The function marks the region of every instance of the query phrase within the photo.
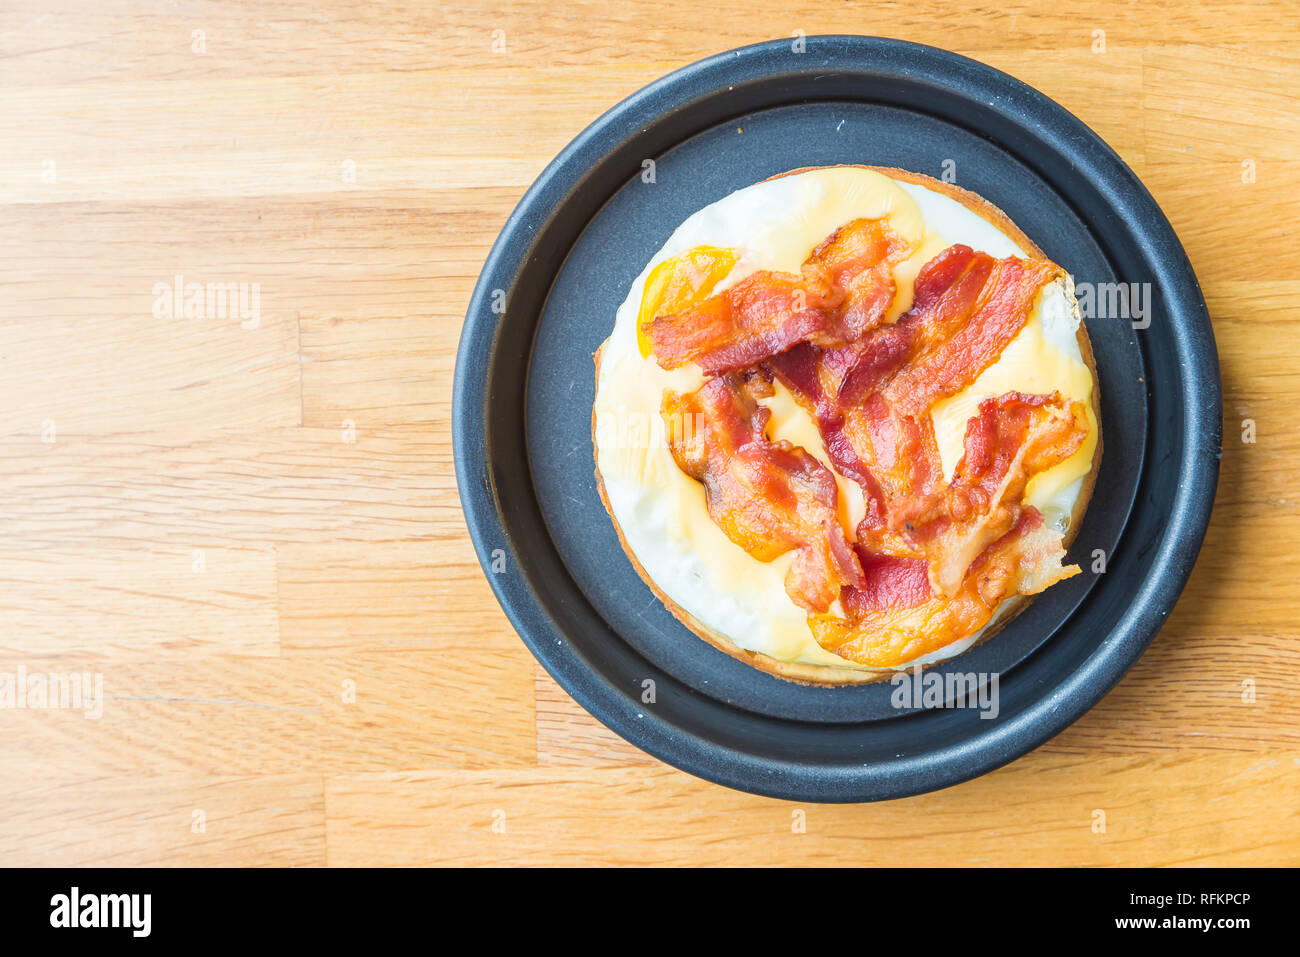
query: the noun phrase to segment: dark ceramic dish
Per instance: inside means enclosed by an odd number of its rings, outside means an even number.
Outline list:
[[[592,124],[544,171],[509,218],[486,263],[468,310],[457,362],[453,413],[457,475],[468,526],[496,594],[524,641],[552,675],[586,709],[635,745],[687,771],[731,787],[804,801],[867,801],[908,795],[957,783],[1014,760],[1075,721],[1114,685],[1154,638],[1190,573],[1207,525],[1218,474],[1221,410],[1217,357],[1204,301],[1184,251],[1165,217],[1129,168],[1086,126],[1042,94],[985,65],[933,48],[878,37],[809,37],[802,53],[789,40],[746,47],[684,68],[632,96]],[[733,191],[791,168],[839,163],[893,166],[954,180],[997,205],[1080,284],[1146,283],[1148,314],[1137,322],[1113,309],[1086,321],[1100,373],[1104,453],[1095,494],[1070,554],[1085,573],[1050,589],[993,639],[933,670],[999,676],[997,718],[973,708],[894,708],[889,684],[836,688],[802,686],[776,679],[717,651],[681,626],[642,583],[624,554],[596,491],[590,425],[595,382],[592,354],[612,329],[615,311],[643,266],[687,215]],[[1093,573],[1097,549],[1106,555],[1106,572]],[[644,160],[654,160],[654,183],[642,176]]]

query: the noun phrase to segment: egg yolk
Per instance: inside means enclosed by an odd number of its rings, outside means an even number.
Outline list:
[[[637,323],[638,343],[642,357],[649,357],[653,348],[646,329],[649,323],[659,316],[674,314],[709,296],[717,285],[734,267],[738,258],[737,250],[708,246],[697,246],[658,264],[647,277]]]

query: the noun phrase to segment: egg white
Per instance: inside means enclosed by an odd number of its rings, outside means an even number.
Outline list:
[[[628,547],[656,587],[699,622],[742,648],[788,662],[860,670],[878,670],[850,662],[819,646],[809,630],[805,613],[785,594],[784,579],[794,553],[764,564],[730,541],[708,516],[702,486],[679,470],[665,440],[659,409],[665,389],[687,392],[699,387],[705,378],[694,364],[668,372],[640,354],[636,325],[647,275],[659,263],[699,244],[745,250],[719,290],[762,268],[795,272],[819,242],[844,223],[856,218],[888,217],[892,228],[917,248],[912,258],[894,271],[900,290],[893,312],[910,306],[910,282],[919,266],[946,246],[959,242],[997,257],[1029,255],[1010,236],[954,199],[921,185],[900,182],[873,171],[852,166],[809,171],[759,183],[731,194],[691,215],[674,233],[637,278],[617,312],[614,329],[602,349],[595,406],[596,457],[610,509]],[[945,475],[950,475],[961,455],[966,421],[983,398],[1011,391],[1042,393],[1057,390],[1090,406],[1092,378],[1075,337],[1080,319],[1071,281],[1049,283],[1040,293],[1027,324],[994,364],[963,392],[935,405],[932,414]],[[1091,464],[1097,426],[1093,423],[1092,436],[1078,454],[1032,481],[1025,498],[1064,531]],[[813,420],[780,385],[766,404],[772,411],[768,432],[774,440],[787,439],[830,464]],[[841,501],[841,519],[850,535],[864,512],[862,493],[855,483],[836,475]],[[983,630],[897,667],[934,662],[963,652],[978,640]]]

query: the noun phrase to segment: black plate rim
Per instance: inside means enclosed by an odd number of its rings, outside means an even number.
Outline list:
[[[1112,688],[1149,645],[1183,589],[1206,531],[1217,485],[1221,419],[1221,391],[1217,353],[1205,303],[1191,265],[1168,220],[1137,177],[1108,145],[1068,111],[1023,83],[984,64],[934,47],[884,38],[840,35],[807,38],[809,68],[848,68],[875,60],[889,60],[892,67],[930,82],[956,84],[993,94],[987,105],[1008,117],[1033,118],[1035,133],[1065,155],[1109,199],[1110,207],[1134,211],[1142,227],[1133,234],[1169,303],[1174,340],[1183,362],[1184,445],[1173,509],[1150,568],[1131,605],[1096,651],[1073,673],[1014,718],[996,723],[975,740],[891,761],[888,766],[813,765],[753,756],[674,726],[615,687],[569,644],[523,575],[492,575],[493,549],[512,541],[508,518],[501,511],[486,461],[488,373],[498,322],[488,305],[492,290],[506,287],[531,250],[527,237],[548,220],[556,200],[581,184],[587,166],[608,148],[608,138],[632,135],[642,112],[668,98],[681,105],[721,82],[741,83],[771,72],[770,56],[789,49],[789,40],[771,41],[728,51],[687,66],[638,91],[598,118],[550,163],[515,208],[488,256],[468,308],[456,362],[452,417],[457,482],[467,525],[481,564],[510,621],[540,663],[579,704],[631,743],[682,770],[736,789],[787,799],[845,802],[894,798],[945,787],[984,774],[1034,749],[1073,723]]]

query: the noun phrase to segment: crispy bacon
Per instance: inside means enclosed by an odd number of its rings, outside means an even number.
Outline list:
[[[809,379],[808,364],[814,364],[820,389],[842,406],[858,403],[873,391],[882,390],[891,405],[912,416],[928,410],[935,400],[960,391],[992,364],[1027,321],[1040,288],[1060,274],[1059,267],[1043,260],[997,259],[963,245],[953,245],[923,265],[915,282],[912,308],[894,324],[876,327],[842,346],[822,350],[808,345],[799,356],[786,355],[768,361],[781,372],[787,363],[804,367],[803,380]]]
[[[1030,477],[1063,461],[1078,449],[1087,433],[1086,411],[1080,402],[1066,402],[1057,392],[1045,397],[1009,393],[982,401],[977,415],[968,420],[963,455],[950,482],[941,490],[908,502],[903,517],[906,538],[918,545],[930,560],[931,585],[942,595],[955,595],[974,559],[1014,526],[1021,515],[1020,503]]]
[[[843,602],[848,616],[812,615],[808,622],[819,644],[846,659],[870,667],[892,667],[940,649],[985,627],[1003,601],[1017,595],[1033,595],[1080,572],[1078,566],[1061,566],[1064,555],[1060,535],[1045,527],[1039,511],[1029,506],[1022,511],[1015,525],[977,557],[957,594],[949,597],[921,591],[925,563],[899,559],[883,559],[889,583],[858,593],[846,587]],[[869,584],[878,566],[864,556],[863,565]]]
[[[844,291],[834,284],[827,270],[816,263],[805,264],[801,276],[768,272],[755,273],[722,292],[669,317],[658,317],[647,326],[656,358],[668,370],[695,360],[706,372],[716,373],[750,366],[801,341],[832,337],[837,312],[845,297]]]
[[[803,265],[799,275],[767,271],[755,272],[722,292],[673,315],[656,317],[647,327],[655,357],[668,370],[694,361],[709,374],[749,367],[804,341],[829,348],[846,344],[881,322],[895,294],[891,264],[906,255],[910,248],[881,220],[860,219],[849,222],[821,243]]]
[[[786,591],[795,602],[809,611],[825,612],[845,585],[864,586],[861,568],[837,518],[838,490],[832,473],[805,449],[767,440],[766,425],[770,412],[755,400],[770,393],[770,384],[756,375],[745,381],[735,376],[713,378],[695,392],[684,395],[670,391],[665,394],[661,412],[667,424],[671,452],[680,469],[704,485],[709,515],[730,539],[760,561],[770,561],[793,549],[797,553],[786,578]]]
[[[919,276],[920,300],[912,309],[924,317],[910,360],[895,373],[883,390],[890,405],[909,415],[922,415],[939,399],[960,392],[994,362],[1027,321],[1039,289],[1062,272],[1052,262],[1014,258],[996,259],[963,246],[952,246],[925,266],[924,284]],[[940,291],[942,281],[948,285]]]
[[[862,487],[868,511],[857,533],[859,541],[895,554],[908,551],[908,543],[897,534],[902,521],[935,492],[942,472],[928,412],[934,399],[963,390],[993,363],[1026,322],[1040,287],[1060,273],[1053,263],[1012,258],[1000,260],[957,244],[930,260],[917,275],[912,308],[895,324],[874,329],[848,345],[828,351],[806,343],[765,363],[803,402],[817,420],[833,464]],[[919,378],[916,369],[928,369],[928,377]]]
[[[844,290],[845,298],[839,309],[836,337],[837,341],[852,341],[882,322],[896,292],[892,269],[893,264],[910,253],[910,247],[888,227],[886,221],[878,219],[858,219],[847,223],[820,244],[813,252],[811,260],[827,268],[835,285]],[[819,346],[839,343],[818,342]]]
[[[855,546],[865,581],[865,587],[846,587],[842,596],[845,609],[851,617],[859,617],[884,609],[913,608],[931,599],[932,594],[928,571],[928,563],[923,559],[899,557],[873,553],[860,546]]]
[[[894,322],[884,322],[895,292],[891,268],[909,249],[880,221],[856,219],[819,244],[796,276],[761,271],[677,314],[658,317],[646,327],[660,365],[670,369],[692,361],[718,376],[690,395],[666,392],[663,410],[678,466],[704,484],[710,516],[730,539],[764,562],[792,550],[798,552],[785,581],[788,594],[810,614],[809,623],[821,645],[850,660],[881,667],[906,661],[975,633],[1011,595],[1033,595],[1079,570],[1061,567],[1062,540],[1022,498],[1031,477],[1065,460],[1081,446],[1089,430],[1085,406],[1060,397],[1010,393],[985,400],[967,424],[962,460],[946,483],[930,413],[931,405],[968,387],[993,363],[1026,323],[1041,288],[1063,273],[1051,262],[1011,257],[1000,260],[962,245],[951,246],[925,264],[916,278],[911,308]],[[756,400],[769,393],[775,377],[814,418],[835,471],[862,487],[866,510],[851,546],[838,523],[835,476],[807,451],[766,437],[767,411]],[[673,434],[673,422],[702,421],[692,435]]]
[[[898,525],[893,517],[900,507],[918,495],[929,495],[942,479],[942,469],[930,416],[913,417],[898,414],[878,392],[869,392],[859,403],[845,404],[835,395],[836,378],[826,361],[828,353],[802,346],[766,364],[816,419],[830,461],[840,473],[861,486],[866,510],[856,534],[859,541],[894,554],[915,553],[915,549],[892,530]]]

